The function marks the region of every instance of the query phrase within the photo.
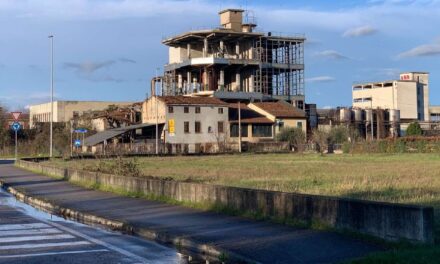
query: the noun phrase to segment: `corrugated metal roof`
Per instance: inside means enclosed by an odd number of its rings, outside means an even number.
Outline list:
[[[95,134],[84,139],[84,146],[94,146],[105,141],[115,137],[123,134],[131,130],[138,129],[151,126],[153,126],[156,124],[146,123],[143,124],[140,124],[134,125],[118,128],[106,130]]]

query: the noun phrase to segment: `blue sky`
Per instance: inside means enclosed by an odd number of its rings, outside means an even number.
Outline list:
[[[440,86],[440,0],[374,0],[334,1],[323,0],[311,1],[265,1],[159,0],[0,0],[0,103],[5,104],[12,110],[48,100],[50,84],[49,45],[48,34],[55,34],[55,93],[57,98],[69,100],[143,100],[149,88],[149,81],[158,66],[162,69],[168,58],[167,49],[161,43],[162,38],[188,30],[213,27],[219,25],[218,10],[230,7],[240,7],[252,10],[256,16],[260,30],[285,33],[304,33],[308,39],[306,47],[306,100],[310,103],[317,103],[318,107],[341,106],[351,106],[351,86],[354,81],[393,79],[402,71],[427,71],[431,73],[430,96],[431,104],[440,104],[440,92],[436,87]]]

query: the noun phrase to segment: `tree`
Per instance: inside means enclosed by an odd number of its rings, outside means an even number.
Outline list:
[[[312,139],[315,143],[317,147],[318,153],[319,151],[322,155],[323,154],[327,147],[330,140],[330,133],[322,129],[318,129],[313,131]]]
[[[411,122],[406,131],[406,135],[409,136],[419,136],[423,133],[421,128],[418,122]]]
[[[301,128],[285,127],[281,129],[281,130],[276,137],[277,141],[281,141],[288,142],[295,149],[299,149],[306,141],[306,136],[302,129]]]

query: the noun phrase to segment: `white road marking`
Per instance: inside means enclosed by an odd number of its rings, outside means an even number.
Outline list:
[[[36,235],[51,234],[55,234],[62,233],[62,231],[54,228],[47,228],[43,229],[38,229],[22,230],[2,231],[0,231],[0,237],[8,236],[27,235]]]
[[[14,237],[5,237],[1,238],[0,243],[0,244],[18,242],[32,241],[47,240],[66,239],[70,239],[75,238],[75,237],[69,234],[57,234],[53,235],[44,235],[34,236]]]
[[[110,250],[106,249],[98,249],[96,250],[91,250],[75,251],[71,251],[51,252],[39,253],[31,254],[11,255],[5,255],[1,256],[0,254],[0,259],[7,258],[12,258],[29,257],[46,256],[55,255],[74,254],[92,253],[95,252],[107,252]]]
[[[44,223],[29,223],[25,224],[12,224],[0,225],[0,231],[19,230],[30,229],[45,228],[49,228],[50,226]]]
[[[66,247],[73,246],[86,245],[90,245],[91,243],[87,241],[77,241],[75,242],[65,242],[37,244],[24,244],[14,245],[0,246],[0,250],[6,250],[25,249],[41,248],[48,247]]]
[[[62,225],[52,222],[46,222],[51,225],[52,225],[57,228],[63,230],[72,234],[78,237],[80,237],[93,243],[107,248],[111,250],[119,253],[125,256],[133,259],[140,262],[141,263],[148,263],[150,262],[146,259],[141,257],[128,251],[110,244],[100,240],[91,237],[71,229]],[[43,220],[41,220],[45,222],[47,221]]]

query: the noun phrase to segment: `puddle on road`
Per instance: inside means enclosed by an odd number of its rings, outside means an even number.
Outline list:
[[[96,225],[87,225],[70,220],[54,215],[44,212],[18,200],[12,195],[0,187],[0,205],[8,206],[17,210],[29,216],[40,220],[57,222],[60,224],[67,226],[71,228],[75,226],[80,229],[93,229],[94,231],[113,236],[120,236],[121,239],[123,239],[124,234],[120,232],[110,230],[102,226]],[[156,260],[152,262],[159,264],[164,263],[170,263],[169,258],[170,254],[174,254],[177,255],[175,263],[184,264],[190,263],[188,264],[206,263],[199,257],[191,257],[192,261],[188,261],[188,257],[176,251],[176,249],[170,248],[154,242],[142,239],[142,243],[149,244],[153,245],[153,247],[161,247],[166,249],[162,249],[167,256],[165,259],[169,259],[166,261],[158,261]],[[141,238],[130,236],[133,239],[141,239]],[[147,249],[148,251],[148,244],[144,250]]]

